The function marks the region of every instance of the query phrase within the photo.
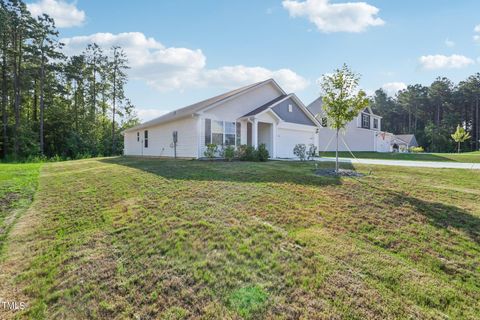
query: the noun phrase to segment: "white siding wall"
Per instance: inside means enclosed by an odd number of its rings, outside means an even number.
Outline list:
[[[200,126],[199,130],[200,134],[199,145],[198,150],[201,158],[205,150],[205,120],[206,118],[214,120],[236,122],[236,120],[253,110],[276,98],[282,94],[277,88],[270,84],[253,89],[253,90],[231,100],[226,101],[204,112],[203,113],[200,118]],[[241,121],[241,144],[247,144],[247,121]],[[265,115],[265,118],[260,121],[273,122],[276,120],[269,115]]]
[[[375,151],[376,135],[376,131],[360,128],[357,127],[357,122],[358,121],[354,120],[347,125],[345,133],[340,132],[340,136],[342,136],[349,148],[353,151]],[[335,131],[328,128],[320,128],[319,137],[319,151],[334,151],[336,147]],[[339,151],[348,151],[340,137],[339,142]],[[327,149],[327,146],[330,140],[331,140],[330,144]]]
[[[177,157],[196,158],[198,153],[198,143],[199,139],[197,127],[198,118],[190,117],[185,118],[162,124],[139,130],[140,132],[140,142],[136,142],[136,131],[125,133],[125,146],[124,155],[131,155],[158,156],[173,157],[174,155],[172,132],[178,131]],[[149,130],[148,137],[149,137],[148,148],[143,148],[143,139],[145,130]]]
[[[142,150],[141,149],[142,137],[141,135],[139,141],[137,141],[137,131],[133,132],[126,132],[124,135],[124,154],[127,155],[141,155]],[[139,133],[143,135],[143,131]]]
[[[209,110],[205,111],[205,116],[214,119],[228,121],[234,121],[255,109],[267,103],[280,96],[282,93],[272,85],[268,84],[255,89],[231,100],[229,100]]]

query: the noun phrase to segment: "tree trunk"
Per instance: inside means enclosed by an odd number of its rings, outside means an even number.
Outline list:
[[[4,38],[3,48],[2,71],[2,102],[1,100],[2,106],[2,142],[3,142],[2,146],[3,158],[7,156],[8,151],[7,147],[8,141],[7,128],[8,124],[7,103],[7,70],[6,51],[5,53],[6,47],[6,39]]]
[[[115,123],[116,103],[116,68],[114,65],[113,78],[113,91],[112,110],[112,155],[114,154],[115,150]]]
[[[45,58],[43,55],[42,60],[41,70],[40,87],[40,152],[43,157],[44,154],[44,91],[45,69]]]
[[[78,133],[78,83],[75,79],[74,104],[74,124],[76,133]]]
[[[479,150],[480,131],[479,116],[479,99],[477,96],[476,103],[476,108],[475,127],[475,150]]]
[[[35,123],[38,119],[37,120],[38,99],[37,83],[37,79],[35,77],[34,82],[34,89],[33,106],[33,120]]]
[[[96,94],[97,96],[96,87],[96,60],[94,57],[93,76],[93,103],[91,113],[92,111],[92,119],[95,119],[96,107]]]
[[[20,124],[20,119],[21,97],[21,70],[22,54],[22,50],[23,40],[21,36],[16,35],[14,45],[15,50],[18,46],[18,53],[16,57],[14,57],[14,95],[15,93],[14,106],[15,119],[14,130],[14,155],[16,158],[19,154],[19,140],[20,132],[19,134]]]
[[[339,173],[339,158],[338,154],[339,144],[339,129],[336,129],[336,160],[335,171],[338,176]]]
[[[457,153],[460,153],[461,145],[460,141],[459,143],[458,141],[458,146]]]

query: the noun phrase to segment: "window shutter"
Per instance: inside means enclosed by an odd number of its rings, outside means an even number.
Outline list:
[[[241,145],[241,124],[242,123],[238,122],[236,124],[236,145],[237,147]]]
[[[211,144],[211,119],[205,119],[205,145]]]

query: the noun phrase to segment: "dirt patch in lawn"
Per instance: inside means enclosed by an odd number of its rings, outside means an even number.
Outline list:
[[[339,169],[338,175],[335,170],[336,169],[328,169],[324,168],[326,169],[319,169],[315,171],[315,174],[319,176],[324,176],[335,177],[339,176],[344,177],[362,177],[366,175],[353,170],[349,169]]]

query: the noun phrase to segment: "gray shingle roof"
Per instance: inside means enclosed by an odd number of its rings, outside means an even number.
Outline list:
[[[417,142],[414,134],[401,134],[399,135],[395,135],[395,137],[407,143],[408,145],[413,146],[418,146],[418,144]]]
[[[247,117],[256,115],[266,110],[276,103],[288,97],[288,95],[281,95],[273,100],[255,109],[241,117]]]
[[[159,124],[178,119],[195,113],[214,104],[232,97],[252,88],[262,85],[268,82],[273,81],[273,79],[270,79],[263,81],[236,89],[214,97],[196,103],[176,110],[141,124],[123,131],[128,132],[137,130]]]
[[[307,109],[315,116],[317,116],[319,114],[323,114],[322,103],[323,105],[322,97],[319,97],[307,106]]]

